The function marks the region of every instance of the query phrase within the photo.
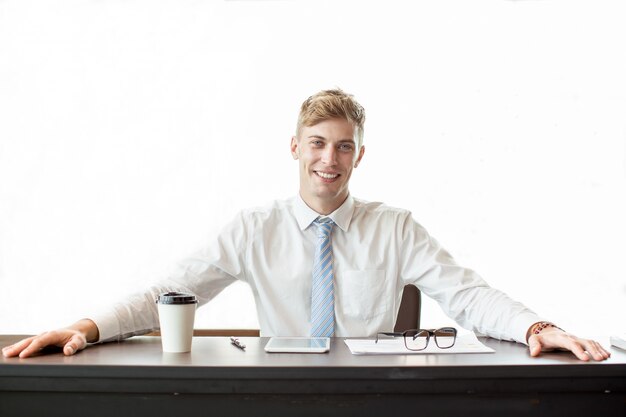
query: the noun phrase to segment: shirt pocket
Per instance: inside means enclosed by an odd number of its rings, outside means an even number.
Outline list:
[[[352,270],[350,271],[345,271],[343,276],[338,283],[338,287],[341,306],[344,314],[350,317],[362,319],[368,319],[387,312],[393,300],[388,288],[390,284],[385,280],[385,270]]]

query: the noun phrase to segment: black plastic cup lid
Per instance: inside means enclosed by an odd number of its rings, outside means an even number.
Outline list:
[[[196,299],[195,295],[177,292],[166,292],[168,293],[163,293],[158,296],[156,303],[161,304],[179,304],[177,305],[186,304],[193,304],[198,303],[197,299]]]

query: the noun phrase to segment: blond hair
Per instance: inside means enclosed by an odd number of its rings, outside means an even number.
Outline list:
[[[331,90],[323,90],[316,94],[311,96],[303,102],[298,119],[296,134],[299,138],[302,127],[309,127],[324,121],[335,118],[339,118],[349,121],[354,127],[356,144],[358,150],[362,145],[364,132],[365,112],[363,107],[356,101],[352,95],[346,93],[340,89],[333,89]]]

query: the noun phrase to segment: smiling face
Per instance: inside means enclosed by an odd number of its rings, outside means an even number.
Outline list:
[[[300,182],[300,195],[307,205],[320,214],[330,214],[344,202],[349,193],[348,185],[353,169],[357,167],[364,153],[364,147],[357,148],[354,132],[354,126],[345,119],[335,118],[323,121],[312,126],[303,126],[297,137],[291,137],[291,151],[294,159],[299,160]]]

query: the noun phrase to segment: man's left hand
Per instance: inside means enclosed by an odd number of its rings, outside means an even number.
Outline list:
[[[610,357],[610,353],[606,350],[597,342],[593,340],[579,338],[573,335],[558,329],[550,329],[537,334],[531,334],[528,340],[530,355],[536,357],[542,352],[550,351],[559,349],[571,351],[578,358],[584,361],[588,361],[590,357],[597,361],[605,360]]]

